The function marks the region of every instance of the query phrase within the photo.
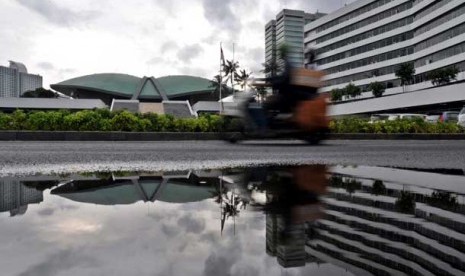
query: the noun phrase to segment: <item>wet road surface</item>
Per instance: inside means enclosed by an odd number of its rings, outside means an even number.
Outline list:
[[[178,142],[4,142],[0,143],[0,175],[82,171],[111,170],[172,170],[195,169],[274,164],[332,164],[381,166],[413,168],[465,169],[465,141],[328,141],[320,146],[309,146],[297,141],[251,141],[234,145],[219,141],[180,141]]]

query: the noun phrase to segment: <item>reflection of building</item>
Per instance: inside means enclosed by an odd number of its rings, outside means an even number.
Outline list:
[[[20,97],[21,94],[27,91],[34,90],[42,87],[42,76],[36,75],[28,74],[27,69],[24,64],[12,61],[10,61],[10,66],[8,67],[0,66],[0,97]]]
[[[278,62],[278,52],[279,46],[285,44],[288,46],[289,54],[289,60],[291,64],[297,67],[302,67],[304,63],[304,25],[317,19],[324,15],[320,13],[311,14],[298,10],[294,10],[284,9],[276,16],[276,20],[271,20],[265,27],[265,63],[274,63]]]
[[[465,2],[446,0],[414,1],[404,1],[380,0],[374,1],[358,0],[305,26],[305,48],[318,50],[317,63],[319,68],[327,72],[326,80],[327,86],[321,89],[322,93],[345,87],[352,83],[364,92],[358,99],[365,99],[357,102],[339,104],[334,107],[334,115],[339,115],[385,111],[399,111],[403,108],[409,108],[413,111],[427,111],[434,108],[461,108],[465,99],[463,84],[434,88],[428,75],[434,70],[455,67],[460,71],[457,79],[461,81],[465,80]],[[404,87],[396,73],[400,64],[412,63],[416,70],[413,83]],[[369,85],[374,82],[382,83],[387,88],[385,94],[398,95],[374,99]],[[410,93],[404,94],[404,88]]]
[[[39,203],[43,201],[43,197],[42,192],[37,190],[33,188],[30,188],[15,180],[0,180],[0,212],[4,212],[9,211],[12,216],[25,214],[28,204],[35,204]]]
[[[305,250],[305,244],[306,238],[305,233],[304,224],[299,224],[293,225],[287,229],[286,233],[284,233],[285,229],[284,220],[281,215],[271,214],[266,214],[266,252],[271,256],[276,257],[278,262],[281,266],[286,268],[291,267],[299,267],[304,266],[309,259]]]
[[[327,209],[325,218],[318,221],[316,239],[307,240],[306,252],[322,260],[345,268],[357,275],[369,273],[380,275],[388,274],[393,275],[462,275],[465,268],[465,209],[462,204],[465,198],[462,194],[456,194],[457,189],[463,190],[462,185],[454,185],[453,181],[463,184],[463,176],[457,177],[429,173],[411,172],[409,177],[408,171],[400,170],[384,169],[371,169],[369,178],[357,178],[359,186],[354,189],[349,187],[343,177],[363,174],[363,169],[338,167],[333,170],[343,174],[336,181],[332,181],[327,196],[323,199]],[[452,193],[445,190],[439,193],[433,189],[427,187],[429,180],[410,186],[397,182],[376,182],[370,177],[379,172],[389,170],[390,174],[379,175],[387,179],[397,179],[400,174],[408,181],[413,182],[417,179],[439,179],[436,187],[456,189]],[[412,195],[414,211],[410,213],[400,213],[397,203],[406,190]]]

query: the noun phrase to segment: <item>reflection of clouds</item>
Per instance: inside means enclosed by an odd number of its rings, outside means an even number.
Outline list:
[[[77,218],[70,218],[60,221],[58,224],[50,226],[50,231],[57,231],[66,234],[89,234],[99,232],[102,228],[102,224],[88,220],[81,219]]]
[[[77,272],[81,269],[88,267],[95,267],[99,264],[94,257],[91,257],[68,250],[63,250],[51,256],[48,256],[46,260],[41,263],[34,265],[30,267],[18,276],[49,276],[60,275],[66,271],[68,275],[70,271],[74,271]],[[79,274],[70,273],[72,275],[77,275]]]
[[[163,224],[161,227],[162,232],[168,237],[172,238],[175,237],[178,233],[179,232],[176,226],[174,225]]]
[[[204,231],[205,227],[205,222],[204,218],[200,218],[192,217],[189,215],[185,215],[179,219],[178,222],[178,226],[181,227],[185,228],[187,233],[188,232],[198,234]]]
[[[45,201],[27,216],[13,219],[8,218],[0,219],[4,236],[0,235],[0,265],[3,275],[16,275],[23,270],[23,275],[39,275],[31,273],[36,270],[48,275],[202,275],[279,275],[281,270],[275,259],[266,256],[264,217],[262,213],[251,213],[243,210],[236,219],[236,234],[234,234],[232,219],[225,225],[225,232],[221,236],[219,205],[210,200],[187,204],[173,204],[162,202],[150,204],[140,202],[132,205],[122,206],[102,206],[91,204],[74,205],[75,203],[60,197],[46,194]],[[51,216],[33,216],[33,214],[51,212],[47,209],[55,210]],[[9,246],[6,238],[18,237],[17,241]],[[59,262],[52,259],[58,254],[65,254]],[[3,224],[7,224],[10,231],[3,231]],[[71,258],[76,258],[74,265],[69,264]],[[79,206],[69,208],[63,206]]]
[[[53,214],[54,213],[54,209],[50,208],[46,208],[39,210],[37,213],[38,215],[43,216],[49,216]]]

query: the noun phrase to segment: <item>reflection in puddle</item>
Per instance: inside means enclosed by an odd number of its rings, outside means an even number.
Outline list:
[[[312,165],[293,167],[267,167],[202,171],[143,173],[101,173],[61,176],[44,176],[0,179],[0,253],[3,259],[0,263],[6,274],[32,274],[37,271],[45,271],[45,275],[82,275],[129,274],[148,275],[284,275],[462,275],[465,268],[465,179],[464,174],[374,167],[352,167]],[[62,261],[55,262],[58,252]],[[13,260],[21,257],[21,265]]]

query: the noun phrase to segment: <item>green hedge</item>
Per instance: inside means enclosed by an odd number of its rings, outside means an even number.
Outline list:
[[[141,132],[205,132],[236,131],[241,128],[241,120],[222,117],[217,115],[208,115],[197,118],[190,118],[180,119],[169,115],[145,114],[132,113],[127,111],[111,112],[107,109],[96,109],[96,110],[72,112],[68,111],[37,111],[27,112],[19,110],[10,114],[0,113],[0,130],[21,130],[44,131],[118,131]],[[448,134],[465,133],[465,129],[454,123],[444,123],[432,124],[419,120],[401,120],[382,122],[378,122],[371,124],[365,119],[355,118],[347,118],[331,121],[330,126],[331,132],[337,133],[443,133]]]
[[[217,132],[223,129],[227,130],[235,124],[234,120],[215,115],[208,115],[197,118],[175,118],[169,115],[145,114],[132,113],[127,111],[115,112],[111,112],[106,109],[96,109],[98,110],[72,112],[66,111],[38,111],[26,112],[18,110],[10,114],[0,113],[0,130],[21,130],[44,131],[113,131],[146,132]]]
[[[465,133],[465,129],[454,123],[443,123],[431,124],[418,119],[414,120],[400,120],[381,122],[369,123],[368,120],[357,118],[344,118],[346,119],[333,120],[330,124],[331,133],[377,133],[382,134],[405,133],[412,133],[449,134]]]

